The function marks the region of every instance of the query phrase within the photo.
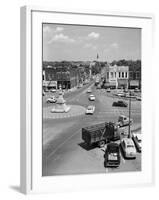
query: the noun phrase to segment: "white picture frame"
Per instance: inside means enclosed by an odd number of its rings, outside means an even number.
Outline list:
[[[111,187],[119,187],[151,185],[154,183],[154,139],[153,116],[153,107],[148,102],[153,101],[153,96],[151,88],[151,84],[153,79],[152,75],[153,67],[148,67],[152,65],[153,39],[153,27],[154,16],[150,14],[112,12],[108,11],[72,10],[55,9],[31,6],[26,6],[21,8],[21,192],[26,194],[31,193],[40,193],[53,192],[70,191],[96,189],[103,189]],[[140,172],[112,174],[74,175],[70,176],[42,177],[41,162],[42,157],[41,153],[42,129],[42,124],[41,117],[42,111],[41,96],[42,92],[41,73],[41,59],[42,49],[41,24],[44,23],[57,23],[74,24],[111,26],[130,27],[137,27],[142,29],[142,89],[143,93],[142,110],[142,130],[144,134],[142,162],[142,171]]]

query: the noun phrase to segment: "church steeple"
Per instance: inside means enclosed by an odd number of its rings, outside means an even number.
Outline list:
[[[99,54],[97,52],[97,61],[99,58]]]

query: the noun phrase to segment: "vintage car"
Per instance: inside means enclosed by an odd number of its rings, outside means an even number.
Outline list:
[[[91,88],[88,88],[87,91],[87,93],[91,93],[92,92]]]
[[[86,110],[86,114],[93,114],[95,110],[95,106],[93,105],[89,105]]]
[[[118,118],[118,123],[120,127],[129,125],[130,122],[130,126],[133,122],[133,118],[132,120],[131,117],[129,121],[129,117],[128,117],[124,115],[120,115]]]
[[[137,151],[140,152],[142,151],[142,137],[140,132],[140,134],[138,133],[133,133],[132,138],[136,147]]]
[[[130,138],[123,138],[121,142],[121,147],[125,158],[136,158],[136,150],[135,145],[132,139]]]
[[[112,106],[126,107],[129,105],[124,101],[116,101],[118,102],[113,102]]]
[[[56,92],[56,89],[52,89],[51,92],[54,93]]]
[[[46,102],[49,103],[56,103],[57,99],[53,96],[51,97],[49,97]]]
[[[93,94],[89,96],[89,100],[91,101],[95,101],[95,96]]]
[[[105,157],[104,166],[107,167],[118,167],[120,164],[120,151],[119,144],[112,142],[108,144],[107,143],[107,147],[106,149],[104,159]]]
[[[136,96],[136,100],[141,101],[142,100],[140,96]]]

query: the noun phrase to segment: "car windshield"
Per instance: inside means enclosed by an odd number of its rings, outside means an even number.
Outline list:
[[[142,139],[137,137],[137,141],[141,143],[142,140],[140,140]]]
[[[128,147],[126,148],[133,148],[134,146],[130,144],[126,146]]]
[[[112,153],[114,153],[118,152],[119,148],[116,146],[110,146],[112,147],[108,146],[108,151]]]

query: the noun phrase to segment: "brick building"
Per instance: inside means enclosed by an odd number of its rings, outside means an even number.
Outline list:
[[[72,65],[68,66],[52,66],[48,66],[43,69],[43,86],[49,88],[54,88],[59,89],[60,84],[61,85],[63,89],[69,89],[74,87],[78,85],[80,78],[80,73],[77,67],[71,66]]]
[[[138,88],[141,89],[141,67],[131,67],[130,65],[129,70],[129,88],[132,89]]]

